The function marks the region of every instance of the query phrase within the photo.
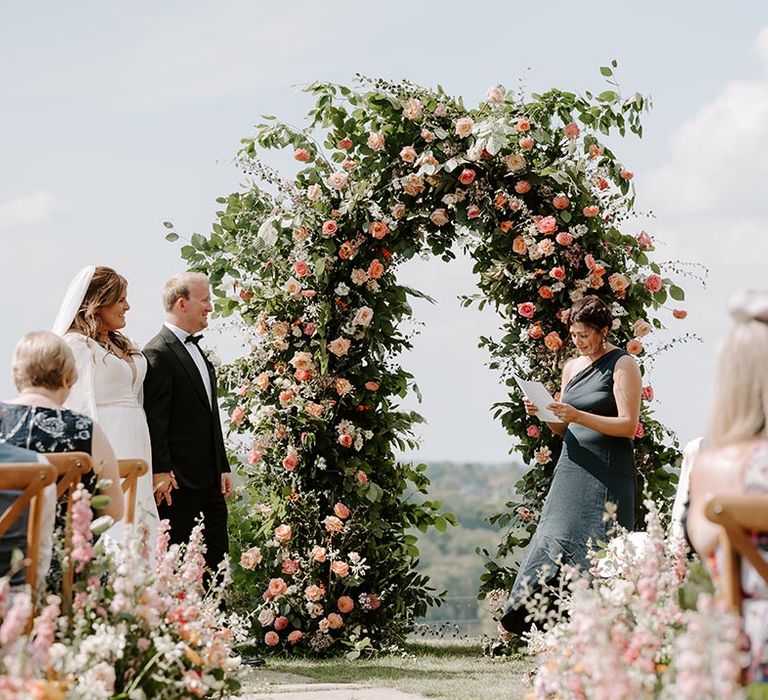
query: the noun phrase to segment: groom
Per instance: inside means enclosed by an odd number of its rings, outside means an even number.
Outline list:
[[[163,289],[163,300],[167,319],[162,330],[143,348],[149,367],[144,383],[144,404],[151,438],[153,482],[160,518],[170,520],[170,538],[172,543],[187,542],[198,517],[204,515],[204,535],[207,548],[206,565],[214,571],[228,550],[226,498],[232,494],[232,481],[222,433],[217,402],[215,370],[199,346],[200,332],[208,326],[208,315],[212,310],[209,282],[203,274],[188,272],[175,275],[168,280]]]

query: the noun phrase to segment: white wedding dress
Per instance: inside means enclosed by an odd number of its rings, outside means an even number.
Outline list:
[[[143,382],[147,369],[146,359],[140,354],[133,355],[131,363],[107,352],[99,343],[78,333],[71,332],[64,335],[64,339],[72,350],[76,361],[78,378],[65,405],[69,409],[92,417],[100,426],[107,436],[117,459],[144,459],[149,466],[149,472],[138,479],[135,521],[135,526],[144,523],[148,530],[147,544],[150,555],[154,555],[159,519],[152,488],[151,452],[150,438],[145,414],[142,406],[141,393]],[[105,533],[112,539],[119,542],[123,542],[126,524],[121,520]]]

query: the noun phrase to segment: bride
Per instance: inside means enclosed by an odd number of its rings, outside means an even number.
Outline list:
[[[150,467],[149,472],[139,478],[137,488],[136,524],[144,524],[148,531],[148,554],[153,556],[159,519],[153,494],[150,438],[140,396],[147,365],[143,355],[120,330],[125,326],[125,314],[129,309],[126,280],[111,268],[88,266],[79,271],[70,284],[53,327],[54,332],[62,336],[72,350],[76,361],[78,378],[65,405],[70,409],[87,415],[98,421],[105,433],[118,459],[144,459]],[[119,522],[107,532],[114,540],[123,541],[125,522]]]

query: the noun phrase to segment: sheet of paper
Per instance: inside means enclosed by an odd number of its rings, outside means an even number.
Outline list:
[[[563,422],[546,407],[556,401],[541,382],[524,380],[515,375],[515,379],[524,394],[538,409],[537,417],[544,422],[557,423]]]

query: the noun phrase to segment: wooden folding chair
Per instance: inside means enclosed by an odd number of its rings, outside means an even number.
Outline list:
[[[61,453],[47,453],[43,455],[57,470],[57,502],[66,497],[66,524],[64,536],[64,549],[67,554],[66,560],[61,562],[62,570],[62,587],[61,596],[64,609],[68,609],[72,602],[74,578],[74,568],[69,555],[71,548],[71,520],[72,494],[84,475],[92,470],[91,456],[83,452],[63,452]]]
[[[133,524],[135,517],[137,494],[137,483],[139,477],[145,475],[148,471],[148,465],[146,461],[141,459],[123,459],[118,460],[119,474],[122,481],[122,489],[125,496],[125,512],[124,521],[128,524]]]
[[[768,563],[763,557],[753,540],[753,532],[768,532],[768,494],[742,494],[715,496],[708,501],[705,507],[705,513],[708,519],[724,528],[720,545],[723,566],[722,577],[724,593],[730,605],[740,614],[743,600],[743,593],[741,585],[741,560],[746,559],[761,577],[768,583]]]
[[[0,538],[4,535],[15,521],[29,508],[29,514],[27,530],[27,549],[26,558],[29,562],[26,573],[26,581],[34,592],[36,587],[38,563],[40,551],[42,507],[40,497],[44,488],[56,481],[56,471],[53,466],[36,462],[32,463],[0,463],[0,491],[22,491],[0,517]]]

